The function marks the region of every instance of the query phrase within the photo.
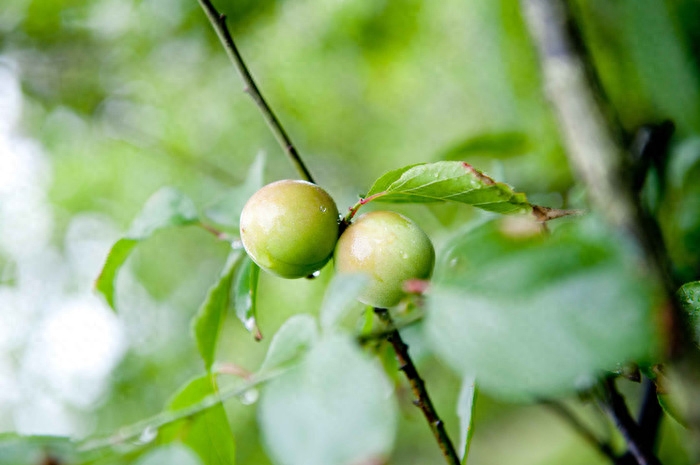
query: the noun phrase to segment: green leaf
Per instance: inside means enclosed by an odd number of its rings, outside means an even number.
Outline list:
[[[321,308],[320,319],[322,329],[327,330],[332,329],[353,306],[356,306],[358,297],[367,285],[369,281],[369,277],[363,274],[338,274],[333,277],[331,282],[327,288]]]
[[[248,331],[253,333],[256,339],[260,340],[262,336],[257,325],[257,287],[260,268],[246,255],[243,259],[241,264],[237,269],[234,279],[234,306],[236,315]]]
[[[182,442],[191,448],[200,457],[202,465],[235,465],[235,443],[223,405],[219,404],[188,418],[162,427],[159,436],[161,441],[165,443],[176,441]],[[193,379],[184,385],[173,397],[168,403],[167,411],[175,411],[189,407],[218,392],[214,377],[210,374]],[[161,462],[162,463],[174,463],[167,461]]]
[[[198,222],[197,210],[191,200],[175,188],[166,187],[159,190],[151,196],[132,223],[125,237],[115,243],[109,253],[107,259],[95,284],[96,290],[102,294],[111,308],[115,310],[115,286],[117,273],[128,257],[135,246],[141,241],[146,239],[158,230],[169,227],[189,225]]]
[[[229,256],[217,280],[210,288],[207,293],[206,298],[193,318],[192,323],[193,334],[207,371],[211,369],[214,360],[217,342],[228,308],[234,273],[237,267],[242,261],[243,253],[239,251],[233,251]]]
[[[700,346],[700,281],[695,281],[684,284],[678,291],[677,295],[681,305],[688,315],[689,321],[693,328],[696,345]]]
[[[297,358],[308,350],[314,344],[318,337],[318,332],[316,320],[311,315],[303,314],[299,314],[291,317],[283,324],[273,337],[267,352],[266,357],[260,369],[260,372],[268,371],[280,367]]]
[[[439,158],[443,160],[455,160],[460,161],[471,157],[483,155],[500,158],[512,157],[526,153],[529,149],[529,145],[526,133],[514,131],[486,133],[470,137],[454,145],[444,152]]]
[[[550,237],[514,223],[523,218],[509,217],[501,221],[492,221],[456,238],[436,266],[434,282],[426,300],[426,330],[433,349],[451,366],[463,375],[474,374],[485,391],[514,400],[527,400],[570,393],[591,385],[602,372],[615,370],[619,364],[631,361],[644,362],[653,358],[660,343],[656,325],[657,288],[646,278],[620,238],[606,229],[593,217],[561,225]]]
[[[138,459],[134,465],[162,465],[166,464],[171,465],[202,465],[202,463],[189,447],[178,444],[169,444],[171,445],[162,446],[150,451]]]
[[[466,163],[454,161],[443,161],[435,163],[412,165],[386,173],[376,181],[364,199],[364,203],[371,201],[379,201],[399,203],[421,203],[441,201],[451,201],[468,204],[485,210],[504,214],[511,213],[530,212],[531,208],[524,194],[516,193],[506,184],[498,183]]]
[[[240,215],[245,204],[252,195],[264,185],[264,178],[265,156],[261,153],[256,158],[250,167],[244,183],[225,192],[218,201],[207,208],[205,212],[206,217],[222,227],[233,230],[238,230],[239,226]]]
[[[321,340],[307,353],[302,363],[265,385],[262,390],[258,414],[265,446],[273,462],[289,465],[345,465],[353,463],[368,463],[386,458],[391,450],[396,432],[397,409],[390,384],[375,361],[362,352],[351,338],[339,335],[330,335]]]
[[[468,375],[463,378],[461,387],[457,403],[457,412],[460,422],[460,445],[458,451],[462,465],[467,463],[470,445],[473,434],[473,414],[477,391],[474,377]]]

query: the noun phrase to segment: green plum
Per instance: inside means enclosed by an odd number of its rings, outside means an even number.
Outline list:
[[[345,230],[338,241],[334,255],[336,270],[340,273],[363,273],[370,277],[370,282],[359,300],[369,306],[385,308],[397,305],[405,294],[403,286],[406,281],[412,279],[427,279],[431,276],[435,258],[434,248],[428,236],[411,220],[397,213],[388,211],[375,211],[362,216]]]
[[[308,276],[321,269],[331,258],[339,233],[339,215],[335,202],[325,190],[309,182],[297,180],[282,180],[264,186],[251,197],[243,208],[240,220],[240,233],[244,248],[253,261],[263,269],[275,275],[285,278],[298,278]]]

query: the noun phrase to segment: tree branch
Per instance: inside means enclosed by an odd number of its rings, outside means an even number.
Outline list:
[[[259,90],[241,55],[240,54],[228,29],[225,15],[218,12],[209,0],[197,0],[209,19],[228,55],[244,82],[244,91],[249,94],[261,112],[266,122],[280,145],[302,178],[311,182],[315,181],[300,157],[297,150],[273,111],[269,106]]]
[[[393,320],[387,309],[381,308],[374,308],[375,313],[379,318],[383,322],[387,325],[390,331],[387,337],[387,341],[392,344],[399,364],[400,370],[403,371],[409,382],[415,397],[414,404],[421,409],[429,425],[448,464],[453,465],[459,465],[460,461],[450,438],[447,433],[443,422],[438,415],[427,392],[424,382],[418,373],[416,368],[408,352],[408,347],[404,342],[394,325]]]
[[[625,439],[629,452],[634,458],[639,465],[661,465],[661,463],[652,451],[649,443],[645,440],[645,436],[639,426],[631,415],[623,398],[618,391],[613,378],[607,378],[604,383],[604,396],[602,407],[614,421],[618,429]]]

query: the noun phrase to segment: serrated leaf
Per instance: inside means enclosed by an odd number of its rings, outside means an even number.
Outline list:
[[[245,204],[252,195],[264,185],[264,178],[265,156],[261,153],[255,159],[251,165],[248,172],[244,183],[225,192],[218,201],[213,204],[206,209],[205,214],[208,218],[217,224],[231,230],[238,230],[239,225],[240,215]]]
[[[304,314],[299,314],[291,317],[283,324],[273,337],[269,347],[264,361],[260,369],[260,372],[268,371],[282,366],[295,359],[313,346],[318,336],[318,332],[316,320],[310,315]]]
[[[235,443],[223,404],[218,404],[192,417],[164,426],[159,433],[160,441],[164,443],[176,441],[184,443],[196,453],[203,465],[235,465]],[[214,377],[209,374],[189,381],[178,391],[168,403],[167,411],[175,411],[189,407],[218,392]],[[166,461],[161,463],[174,463]]]
[[[463,378],[457,404],[457,412],[460,422],[460,443],[458,451],[462,465],[467,464],[469,450],[473,433],[473,416],[477,390],[474,376],[468,375]]]
[[[142,456],[135,462],[135,465],[162,465],[166,464],[171,465],[202,465],[196,454],[189,448],[180,444],[170,444],[153,449]]]
[[[325,293],[323,302],[321,306],[320,321],[323,330],[329,330],[333,328],[351,308],[357,304],[357,298],[365,288],[369,282],[369,277],[363,274],[338,274],[334,276]]]
[[[274,463],[282,465],[345,465],[355,463],[368,463],[386,458],[392,447],[396,431],[397,409],[391,386],[376,362],[363,353],[349,337],[334,334],[321,340],[307,353],[301,364],[263,386],[258,413],[264,444]]]
[[[694,281],[685,284],[678,290],[677,295],[682,307],[688,315],[689,321],[693,328],[696,345],[700,346],[700,281]]]
[[[443,201],[452,201],[471,205],[489,211],[500,213],[518,213],[531,211],[532,207],[528,203],[524,194],[514,192],[510,186],[496,182],[467,163],[454,161],[441,161],[441,162],[413,165],[389,172],[378,179],[367,194],[364,201],[378,201],[398,203],[421,203]]]
[[[110,251],[100,274],[95,283],[96,290],[102,294],[111,308],[115,311],[115,285],[118,272],[136,245],[141,241],[146,239],[157,231],[168,227],[189,225],[197,222],[198,218],[196,208],[191,200],[175,188],[166,187],[159,190],[148,199],[141,211],[134,220],[125,237],[117,241]]]
[[[205,365],[205,369],[209,371],[214,361],[217,342],[228,308],[233,278],[236,267],[240,264],[243,254],[239,251],[234,251],[229,256],[217,280],[209,289],[204,301],[192,320],[192,331],[199,351]]]
[[[526,134],[522,132],[512,131],[504,131],[506,132],[484,133],[470,137],[454,145],[444,152],[439,158],[443,160],[455,160],[460,161],[474,156],[485,155],[493,157],[504,158],[524,154],[529,148],[528,140]]]
[[[234,280],[234,306],[236,315],[248,331],[254,334],[255,338],[259,340],[262,336],[257,325],[257,288],[260,268],[246,255],[243,259],[241,264],[237,269]]]
[[[513,400],[528,400],[571,393],[591,385],[602,372],[615,370],[619,364],[631,361],[644,362],[653,358],[660,344],[656,323],[657,288],[644,277],[622,241],[593,218],[563,225],[550,236],[513,227],[509,221],[493,221],[456,238],[436,266],[435,278],[426,300],[426,330],[433,349],[451,366],[463,375],[475,374],[484,390]]]

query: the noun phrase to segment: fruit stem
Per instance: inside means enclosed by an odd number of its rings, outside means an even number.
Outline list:
[[[237,48],[228,28],[225,15],[218,12],[209,0],[198,0],[200,5],[206,14],[216,32],[230,59],[244,82],[244,91],[249,94],[261,112],[268,126],[284,151],[302,178],[310,182],[315,183],[311,174],[302,160],[297,150],[273,111],[267,103],[256,84],[243,59]]]
[[[399,365],[399,369],[404,372],[415,396],[414,404],[421,409],[448,464],[453,465],[461,465],[458,457],[453,444],[445,428],[444,423],[439,417],[427,392],[424,381],[420,376],[408,352],[408,348],[394,324],[393,319],[387,309],[374,307],[374,311],[377,316],[388,328],[387,341],[393,346]]]

